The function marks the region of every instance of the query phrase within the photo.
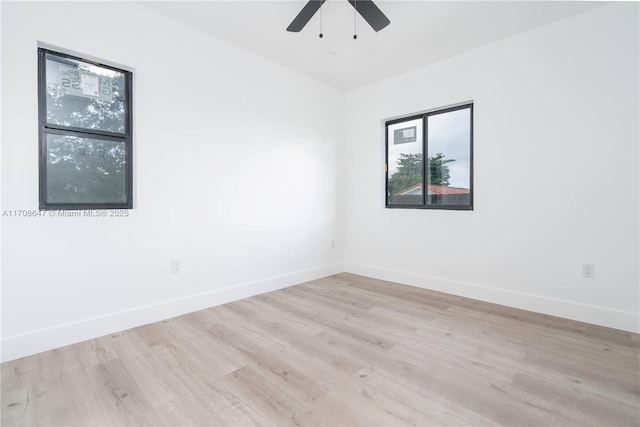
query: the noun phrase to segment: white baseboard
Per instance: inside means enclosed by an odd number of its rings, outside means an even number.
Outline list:
[[[636,333],[640,333],[640,315],[637,313],[598,306],[584,304],[541,296],[485,286],[477,284],[389,269],[354,263],[346,262],[344,266],[346,272],[357,274],[369,277],[442,292],[526,310],[584,322],[622,330]]]
[[[348,262],[332,264],[284,275],[236,285],[203,293],[82,320],[13,336],[3,337],[1,343],[1,361],[8,361],[154,322],[272,291],[343,272],[347,272],[475,299],[627,331],[640,333],[640,317],[637,313],[517,292],[470,283]]]
[[[2,337],[1,358],[3,362],[27,356],[139,326],[245,298],[328,276],[344,271],[343,263],[336,263],[315,268],[237,285],[127,310],[108,314],[12,336]]]

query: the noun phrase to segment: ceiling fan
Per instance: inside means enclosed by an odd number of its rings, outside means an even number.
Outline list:
[[[347,0],[371,27],[377,32],[386,27],[391,22],[378,7],[374,3],[372,0]],[[325,2],[327,0],[309,0],[287,28],[288,32],[300,32]]]

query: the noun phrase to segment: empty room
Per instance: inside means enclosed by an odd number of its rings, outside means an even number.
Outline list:
[[[322,0],[250,1],[0,1],[1,326],[1,426],[638,426],[640,419],[640,2]]]

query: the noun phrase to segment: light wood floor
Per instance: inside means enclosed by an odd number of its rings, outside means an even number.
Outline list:
[[[348,274],[342,274],[2,364],[2,425],[225,425],[378,426],[411,425],[511,425],[640,426],[639,343],[638,335],[532,313]]]

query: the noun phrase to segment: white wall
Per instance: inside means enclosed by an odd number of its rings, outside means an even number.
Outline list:
[[[2,218],[2,360],[7,360],[239,298],[342,271],[344,216],[337,183],[343,134],[343,93],[164,17],[139,5],[119,2],[2,2],[2,135],[2,210],[38,210],[37,55],[39,41],[134,68],[135,207],[128,218]],[[181,260],[182,273],[169,274],[171,259]],[[338,247],[330,248],[334,237]]]
[[[348,271],[632,331],[639,332],[639,205],[639,58],[638,3],[626,3],[607,6],[485,46],[447,60],[346,94],[346,267]],[[475,208],[474,212],[384,209],[384,158],[383,119],[471,100],[475,102]],[[582,263],[595,263],[596,278],[582,278]]]

